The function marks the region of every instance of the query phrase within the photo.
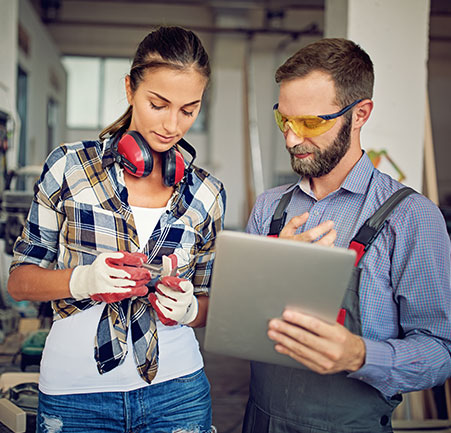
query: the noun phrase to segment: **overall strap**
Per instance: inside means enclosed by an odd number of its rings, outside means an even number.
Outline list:
[[[396,207],[404,198],[413,193],[417,192],[409,187],[403,187],[392,195],[363,225],[350,243],[349,248],[354,250],[357,254],[355,264],[356,267],[377,237],[384,226],[388,218]]]
[[[275,211],[270,224],[270,228],[269,232],[267,236],[278,237],[285,224],[286,219],[287,215],[286,209],[290,201],[294,191],[294,188],[293,188],[282,196]]]

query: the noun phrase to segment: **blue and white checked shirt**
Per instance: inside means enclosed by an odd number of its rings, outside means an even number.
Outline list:
[[[390,217],[388,222],[362,261],[362,272],[360,290],[360,306],[363,339],[366,346],[366,358],[364,367],[348,376],[366,382],[389,397],[397,393],[429,388],[444,382],[451,374],[451,330],[450,241],[444,220],[438,208],[421,194],[412,194],[401,202]],[[310,212],[309,219],[299,232],[308,230],[327,220],[334,221],[337,233],[336,246],[348,248],[350,241],[367,219],[402,185],[376,169],[365,153],[347,176],[340,188],[318,202],[311,191],[304,191],[300,181],[294,186],[295,190],[287,210],[287,221],[305,212]],[[248,223],[247,232],[267,236],[272,216],[281,197],[290,187],[286,185],[271,189],[258,197]]]
[[[111,152],[110,140],[103,141],[87,141],[61,145],[48,156],[42,174],[35,187],[35,196],[22,234],[15,243],[11,270],[23,264],[33,264],[46,268],[56,265],[57,269],[73,268],[77,265],[93,263],[94,256],[68,249],[68,244],[76,244],[102,251],[139,251],[139,242],[122,173]],[[222,183],[200,168],[194,167],[187,173],[185,182],[177,184],[169,206],[161,217],[143,250],[149,261],[160,265],[163,255],[177,254],[180,277],[189,279],[193,282],[195,295],[207,295],[212,271],[216,233],[223,227],[226,196]],[[150,382],[156,373],[158,358],[157,334],[153,310],[146,296],[106,305],[98,328],[95,351],[98,369],[102,373],[122,363],[127,352],[126,335],[130,325],[137,368],[144,380]],[[69,298],[52,302],[54,309],[60,318],[78,313],[98,303],[89,299],[79,301]]]

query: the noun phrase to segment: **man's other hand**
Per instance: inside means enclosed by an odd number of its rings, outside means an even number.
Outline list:
[[[299,234],[295,234],[296,230],[307,222],[309,215],[308,211],[305,213],[294,217],[288,222],[279,234],[279,238],[288,239],[319,244],[317,245],[333,246],[337,235],[336,231],[334,228],[334,222],[330,220],[326,221],[311,229]]]

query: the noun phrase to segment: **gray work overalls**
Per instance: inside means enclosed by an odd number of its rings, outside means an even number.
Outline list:
[[[249,400],[246,411],[242,433],[392,433],[391,416],[393,411],[402,399],[400,393],[388,400],[376,389],[360,380],[348,378],[346,372],[330,375],[320,375],[308,369],[298,369],[257,362],[252,362]],[[361,269],[358,265],[384,225],[386,220],[398,203],[404,198],[415,191],[409,188],[403,188],[393,194],[372,217],[368,219],[350,243],[350,248],[356,250],[357,257],[350,284],[345,294],[337,320],[355,334],[362,336],[359,301],[359,285]],[[282,197],[272,220],[269,236],[277,236],[283,227],[286,219],[286,208],[291,198],[293,189]]]

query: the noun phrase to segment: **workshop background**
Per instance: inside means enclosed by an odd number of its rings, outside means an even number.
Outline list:
[[[379,168],[426,195],[440,207],[451,231],[451,145],[451,1],[446,0],[30,0],[0,0],[0,390],[5,398],[0,401],[0,431],[32,431],[40,354],[52,319],[48,305],[13,301],[5,291],[13,242],[21,229],[31,201],[33,185],[49,152],[63,142],[97,138],[100,131],[126,110],[124,79],[138,43],[154,27],[160,25],[180,25],[195,31],[202,40],[211,57],[212,79],[200,115],[186,139],[198,149],[196,163],[223,181],[228,195],[226,229],[243,230],[256,196],[265,189],[294,179],[282,137],[274,122],[272,108],[279,92],[273,78],[276,68],[300,47],[323,37],[346,37],[359,43],[374,60],[376,79],[373,115],[363,131],[362,144]],[[206,370],[212,385],[214,423],[220,433],[240,433],[249,378],[249,362],[205,352]],[[396,414],[396,431],[450,431],[451,404],[450,387],[447,386],[408,395]],[[14,402],[22,411],[10,412],[7,400]],[[202,342],[203,330],[197,334]]]

